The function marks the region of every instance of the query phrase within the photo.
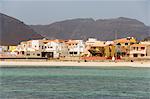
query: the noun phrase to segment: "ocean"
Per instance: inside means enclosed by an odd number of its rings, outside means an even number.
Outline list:
[[[20,68],[16,67],[17,68],[0,68],[0,99],[150,99],[150,68],[140,68],[120,67],[42,67],[30,68],[24,67]]]

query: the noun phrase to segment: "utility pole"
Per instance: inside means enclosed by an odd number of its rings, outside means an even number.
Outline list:
[[[119,38],[117,37],[118,35],[117,34],[117,29],[115,32],[115,39]]]
[[[117,30],[115,30],[115,41],[117,39]],[[114,49],[116,50],[115,55],[114,57],[117,57],[117,48]],[[117,44],[116,44],[117,45]],[[118,47],[118,46],[117,47]]]

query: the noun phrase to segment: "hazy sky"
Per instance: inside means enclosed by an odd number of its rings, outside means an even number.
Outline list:
[[[69,19],[78,18],[87,18],[100,19],[104,19],[120,17],[125,17],[137,19],[143,22],[148,25],[150,25],[150,0],[95,0],[97,1],[89,0],[65,0],[67,1],[61,0],[54,0],[56,1],[48,0],[0,0],[0,12],[19,19],[19,20],[23,21],[27,24],[49,24],[53,22],[58,21]]]

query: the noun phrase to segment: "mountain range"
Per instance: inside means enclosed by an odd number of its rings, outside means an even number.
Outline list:
[[[145,25],[145,24],[135,19],[133,19],[122,17],[118,17],[120,18],[110,19],[103,19],[95,20],[90,18],[80,19],[76,19],[68,20],[57,22],[47,25],[31,25],[30,27],[34,29],[36,32],[49,39],[56,39],[54,38],[63,39],[83,39],[85,40],[90,37],[98,38],[100,40],[113,40],[117,38],[127,37],[131,36],[135,37],[139,40],[143,40],[146,37],[150,35],[150,27]]]
[[[96,38],[100,40],[113,40],[117,38],[127,37],[131,36],[135,37],[139,40],[142,40],[147,37],[150,36],[150,27],[145,25],[145,24],[135,19],[133,19],[122,17],[111,19],[101,19],[95,20],[91,18],[80,18],[67,20],[51,23],[53,24],[43,25],[27,25],[23,22],[17,19],[4,14],[0,13],[0,45],[16,45],[20,43],[22,41],[24,41],[32,39],[40,39],[44,38],[51,39],[81,39],[86,40],[91,37]]]

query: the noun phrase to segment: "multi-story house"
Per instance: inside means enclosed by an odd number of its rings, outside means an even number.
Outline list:
[[[98,40],[93,38],[89,38],[86,42],[85,45],[86,43],[85,47],[86,45],[85,52],[85,56],[90,57],[88,56],[92,56],[107,57],[113,57],[115,54],[115,49],[114,42],[112,41],[98,41]]]
[[[122,57],[129,56],[130,47],[132,44],[136,44],[137,42],[135,38],[133,37],[126,37],[128,38],[123,38],[115,40],[114,39],[114,43],[116,48],[116,56],[121,56]]]
[[[19,43],[21,44],[17,46],[16,51],[18,54],[18,56],[29,57],[37,57],[41,58],[39,57],[43,58],[41,57],[46,58],[44,57],[49,58],[58,58],[62,56],[62,57],[68,55],[65,53],[69,52],[66,50],[68,50],[66,44],[62,41],[64,40],[32,40],[28,41]]]
[[[43,42],[45,43],[45,48],[43,52],[42,53],[42,57],[55,58],[59,58],[61,53],[61,48],[62,46],[60,42],[58,41],[60,40],[49,40],[49,42],[48,40],[46,44],[44,40]]]
[[[133,57],[136,58],[150,58],[150,44],[134,44],[130,46],[130,57],[133,58]]]
[[[31,41],[22,42],[16,47],[16,51],[18,55],[19,56],[24,57],[28,57],[32,58],[33,57],[39,57],[40,59],[41,55],[41,52],[44,51],[44,47],[43,43],[38,40],[29,40]]]
[[[85,45],[83,40],[68,40],[66,43],[68,47],[68,55],[71,56],[80,56],[84,51]]]

